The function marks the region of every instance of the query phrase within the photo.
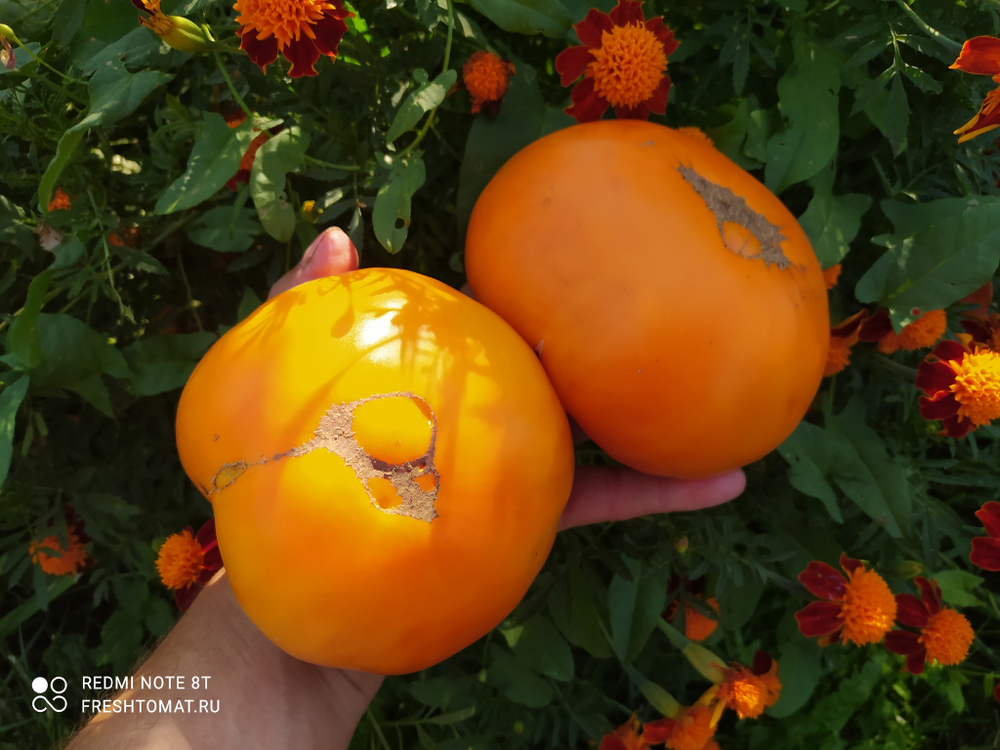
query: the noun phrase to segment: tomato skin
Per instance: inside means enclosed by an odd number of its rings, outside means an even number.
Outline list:
[[[429,667],[483,636],[514,608],[546,559],[571,487],[574,459],[567,418],[534,353],[498,315],[441,283],[404,270],[368,269],[302,284],[269,301],[219,340],[196,367],[182,395],[176,422],[178,449],[186,472],[214,506],[219,543],[233,589],[244,611],[271,640],[294,657],[318,664],[385,674],[401,674]],[[317,438],[316,430],[328,409],[375,396],[401,393],[421,410],[401,409],[402,416],[429,414],[435,430],[433,464],[437,472],[436,517],[431,521],[383,512],[366,493],[358,472],[372,471],[374,455],[355,465],[324,447],[281,456]],[[355,410],[366,444],[391,446],[398,430],[401,442],[426,439],[427,427],[386,424],[385,409]],[[248,462],[242,473],[216,474],[239,461]]]
[[[511,158],[486,187],[472,211],[466,241],[466,271],[474,295],[510,323],[541,356],[541,360],[565,408],[603,449],[620,462],[652,474],[697,478],[736,468],[765,456],[791,433],[812,401],[822,378],[829,338],[827,298],[821,270],[805,234],[785,206],[761,184],[716,150],[707,139],[647,122],[614,119],[569,127],[536,141]],[[717,218],[693,183],[723,185],[785,236],[780,247],[790,264],[786,267],[742,255],[739,222],[722,225],[730,233],[727,247],[717,221],[733,212],[722,208]]]

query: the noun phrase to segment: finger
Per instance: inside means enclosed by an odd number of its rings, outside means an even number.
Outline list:
[[[654,476],[623,468],[577,466],[571,494],[560,521],[559,530],[592,523],[628,519],[648,514],[702,509],[726,502],[738,496],[745,489],[746,477],[740,469],[708,478],[689,480]]]
[[[270,299],[285,291],[305,282],[324,277],[346,273],[357,269],[359,264],[357,250],[347,235],[338,227],[330,227],[322,232],[309,246],[296,267],[279,279],[272,287],[268,297]]]

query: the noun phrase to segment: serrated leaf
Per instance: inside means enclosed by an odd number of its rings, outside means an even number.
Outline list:
[[[268,140],[258,150],[250,175],[250,194],[256,207],[262,226],[268,234],[282,242],[287,242],[293,235],[297,218],[294,210],[288,202],[285,190],[287,174],[301,169],[305,163],[305,154],[310,142],[310,136],[295,125],[282,131]]]
[[[424,83],[409,95],[400,107],[386,135],[386,142],[391,145],[399,136],[415,127],[426,113],[438,107],[443,102],[448,90],[456,83],[458,72],[454,70],[445,70],[432,81]]]
[[[156,214],[167,214],[193,207],[214,195],[238,171],[241,158],[248,148],[253,137],[252,122],[248,119],[236,128],[230,128],[222,116],[212,112],[206,112],[202,126],[197,136],[185,173],[171,184],[155,205]]]
[[[561,39],[569,32],[573,19],[566,7],[557,0],[468,0],[471,6],[505,31],[529,35],[541,34],[556,39]]]
[[[133,113],[143,101],[156,87],[172,80],[174,76],[160,71],[147,70],[136,73],[129,72],[120,60],[98,68],[88,83],[90,106],[88,115],[69,130],[76,131],[99,126],[107,126]]]
[[[375,235],[384,248],[392,254],[400,251],[406,239],[411,219],[411,202],[413,194],[423,185],[426,175],[424,163],[419,152],[407,157],[396,157],[392,162],[391,171],[387,182],[378,192],[373,209],[372,222]]]

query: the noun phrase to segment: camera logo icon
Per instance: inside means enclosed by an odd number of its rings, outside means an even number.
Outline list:
[[[32,701],[33,710],[40,713],[50,709],[57,713],[65,711],[68,705],[68,701],[62,694],[67,690],[68,684],[66,679],[60,676],[55,677],[50,680],[40,676],[33,679],[31,684],[32,690],[37,694]],[[51,689],[53,696],[51,700],[45,694]]]

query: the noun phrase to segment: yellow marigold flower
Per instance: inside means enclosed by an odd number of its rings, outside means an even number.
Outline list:
[[[748,669],[742,665],[734,663],[724,672],[725,680],[719,687],[718,699],[737,712],[740,719],[757,718],[768,708],[776,703],[781,694],[781,683],[777,676],[778,664],[766,651],[756,651],[753,668]]]
[[[513,63],[485,50],[479,50],[472,54],[463,67],[462,82],[472,98],[471,112],[474,114],[479,112],[483,105],[488,105],[488,110],[492,116],[495,116],[498,103],[508,90],[510,80],[516,71]]]
[[[832,289],[836,284],[842,269],[841,264],[838,263],[824,270],[823,271],[823,277],[825,285],[828,290]]]
[[[167,588],[175,591],[175,599],[181,610],[186,610],[203,587],[224,564],[218,547],[214,518],[206,522],[195,535],[190,526],[180,533],[169,536],[160,547],[156,563],[161,580]]]
[[[88,560],[84,545],[74,527],[68,527],[67,532],[67,549],[63,549],[56,535],[50,535],[39,541],[32,541],[29,547],[32,562],[38,565],[44,572],[54,575],[63,575],[74,574],[83,568]]]
[[[262,71],[277,59],[279,53],[293,65],[287,74],[293,78],[316,75],[315,65],[321,55],[336,59],[340,42],[347,30],[345,19],[354,15],[346,10],[341,0],[236,0],[234,8],[240,14],[235,21],[241,26],[237,33],[241,39],[240,47]]]
[[[706,706],[696,705],[682,710],[675,716],[644,724],[643,739],[650,744],[664,743],[669,750],[703,750],[714,734],[715,728],[712,722],[712,710]]]
[[[896,618],[897,602],[884,580],[876,572],[867,570],[863,564],[842,554],[840,558],[841,567],[848,575],[847,579],[828,564],[817,561],[810,562],[806,570],[799,574],[798,579],[813,594],[827,601],[812,602],[795,614],[800,630],[805,637],[828,637],[830,642],[843,641],[863,645],[880,641],[892,626]]]
[[[935,580],[918,577],[913,579],[921,593],[921,598],[906,593],[897,595],[900,622],[904,625],[919,629],[919,634],[904,630],[894,630],[886,635],[885,644],[888,650],[907,657],[904,670],[916,674],[922,673],[925,663],[937,663],[945,665],[956,665],[965,659],[974,638],[974,632],[967,618],[956,611],[942,606],[940,588]]]
[[[56,210],[67,210],[71,208],[71,202],[69,197],[61,187],[62,186],[57,186],[55,195],[49,203],[46,209],[50,212]]]
[[[210,51],[216,48],[214,40],[210,39],[199,25],[184,17],[164,14],[160,8],[161,0],[131,0],[132,4],[139,10],[149,14],[148,19],[140,15],[139,20],[140,24],[153,31],[171,47],[180,51],[196,53]]]
[[[918,365],[916,386],[926,394],[918,399],[921,416],[929,420],[943,420],[943,434],[953,437],[963,437],[972,429],[989,423],[1000,416],[1000,354],[978,346],[972,349],[972,335],[959,333],[957,341],[943,341]]]

